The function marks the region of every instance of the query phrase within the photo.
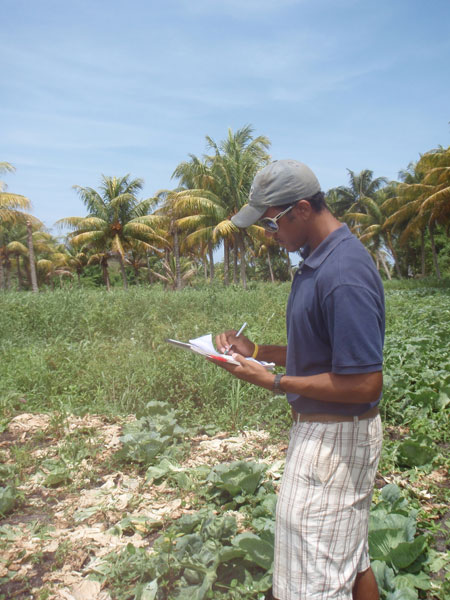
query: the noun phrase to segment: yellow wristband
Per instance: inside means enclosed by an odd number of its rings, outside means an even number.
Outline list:
[[[256,359],[259,349],[259,348],[258,344],[254,343],[255,349],[254,347],[253,355],[252,353],[251,358]]]

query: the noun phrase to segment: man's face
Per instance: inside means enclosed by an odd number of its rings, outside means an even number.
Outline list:
[[[298,250],[307,243],[307,224],[302,216],[301,212],[296,205],[294,208],[278,220],[278,232],[272,233],[265,231],[265,235],[275,241],[281,246],[285,247],[288,252],[294,252]],[[275,218],[282,210],[278,207],[274,206],[267,209],[263,217]]]

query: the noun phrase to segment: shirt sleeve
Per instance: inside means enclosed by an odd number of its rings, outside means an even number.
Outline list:
[[[322,307],[332,349],[332,372],[338,374],[353,374],[374,372],[382,370],[384,331],[384,308],[382,299],[365,287],[356,285],[343,284],[336,287],[325,299]]]

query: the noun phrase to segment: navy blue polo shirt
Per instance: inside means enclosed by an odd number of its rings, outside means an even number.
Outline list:
[[[287,351],[286,374],[290,376],[306,376],[329,372],[340,374],[351,374],[368,373],[382,370],[385,319],[384,308],[384,291],[381,279],[371,257],[360,241],[343,225],[329,235],[305,260],[295,275],[287,307]],[[297,412],[354,415],[362,414],[380,401],[363,404],[326,402],[288,392],[288,401]]]

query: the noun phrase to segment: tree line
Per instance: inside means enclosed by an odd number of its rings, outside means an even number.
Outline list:
[[[256,224],[242,231],[235,227],[229,220],[247,201],[252,181],[257,171],[270,162],[270,140],[264,136],[255,136],[251,125],[234,132],[229,130],[226,138],[218,143],[206,136],[207,152],[201,157],[191,155],[176,167],[172,176],[178,185],[174,189],[158,191],[152,198],[139,199],[144,181],[127,175],[121,177],[103,176],[99,188],[73,186],[88,211],[85,217],[67,217],[54,224],[69,231],[63,241],[50,234],[39,220],[28,212],[31,205],[26,197],[8,192],[4,183],[0,182],[0,289],[30,289],[36,292],[41,287],[76,278],[80,285],[89,273],[92,280],[99,280],[109,290],[111,286],[111,271],[122,279],[125,289],[131,283],[162,281],[167,288],[180,289],[195,278],[220,279],[225,285],[241,283],[245,289],[248,278],[276,280],[289,279],[292,271],[288,254],[264,235],[263,229]],[[352,230],[367,247],[383,277],[390,279],[434,274],[439,279],[450,270],[450,149],[441,147],[426,152],[399,174],[399,181],[389,181],[383,177],[374,178],[372,171],[367,169],[357,174],[348,168],[348,183],[326,191],[327,203],[331,211]],[[0,164],[0,172],[13,172],[15,167],[6,162]],[[215,264],[214,252],[219,248],[223,248],[223,261]]]

